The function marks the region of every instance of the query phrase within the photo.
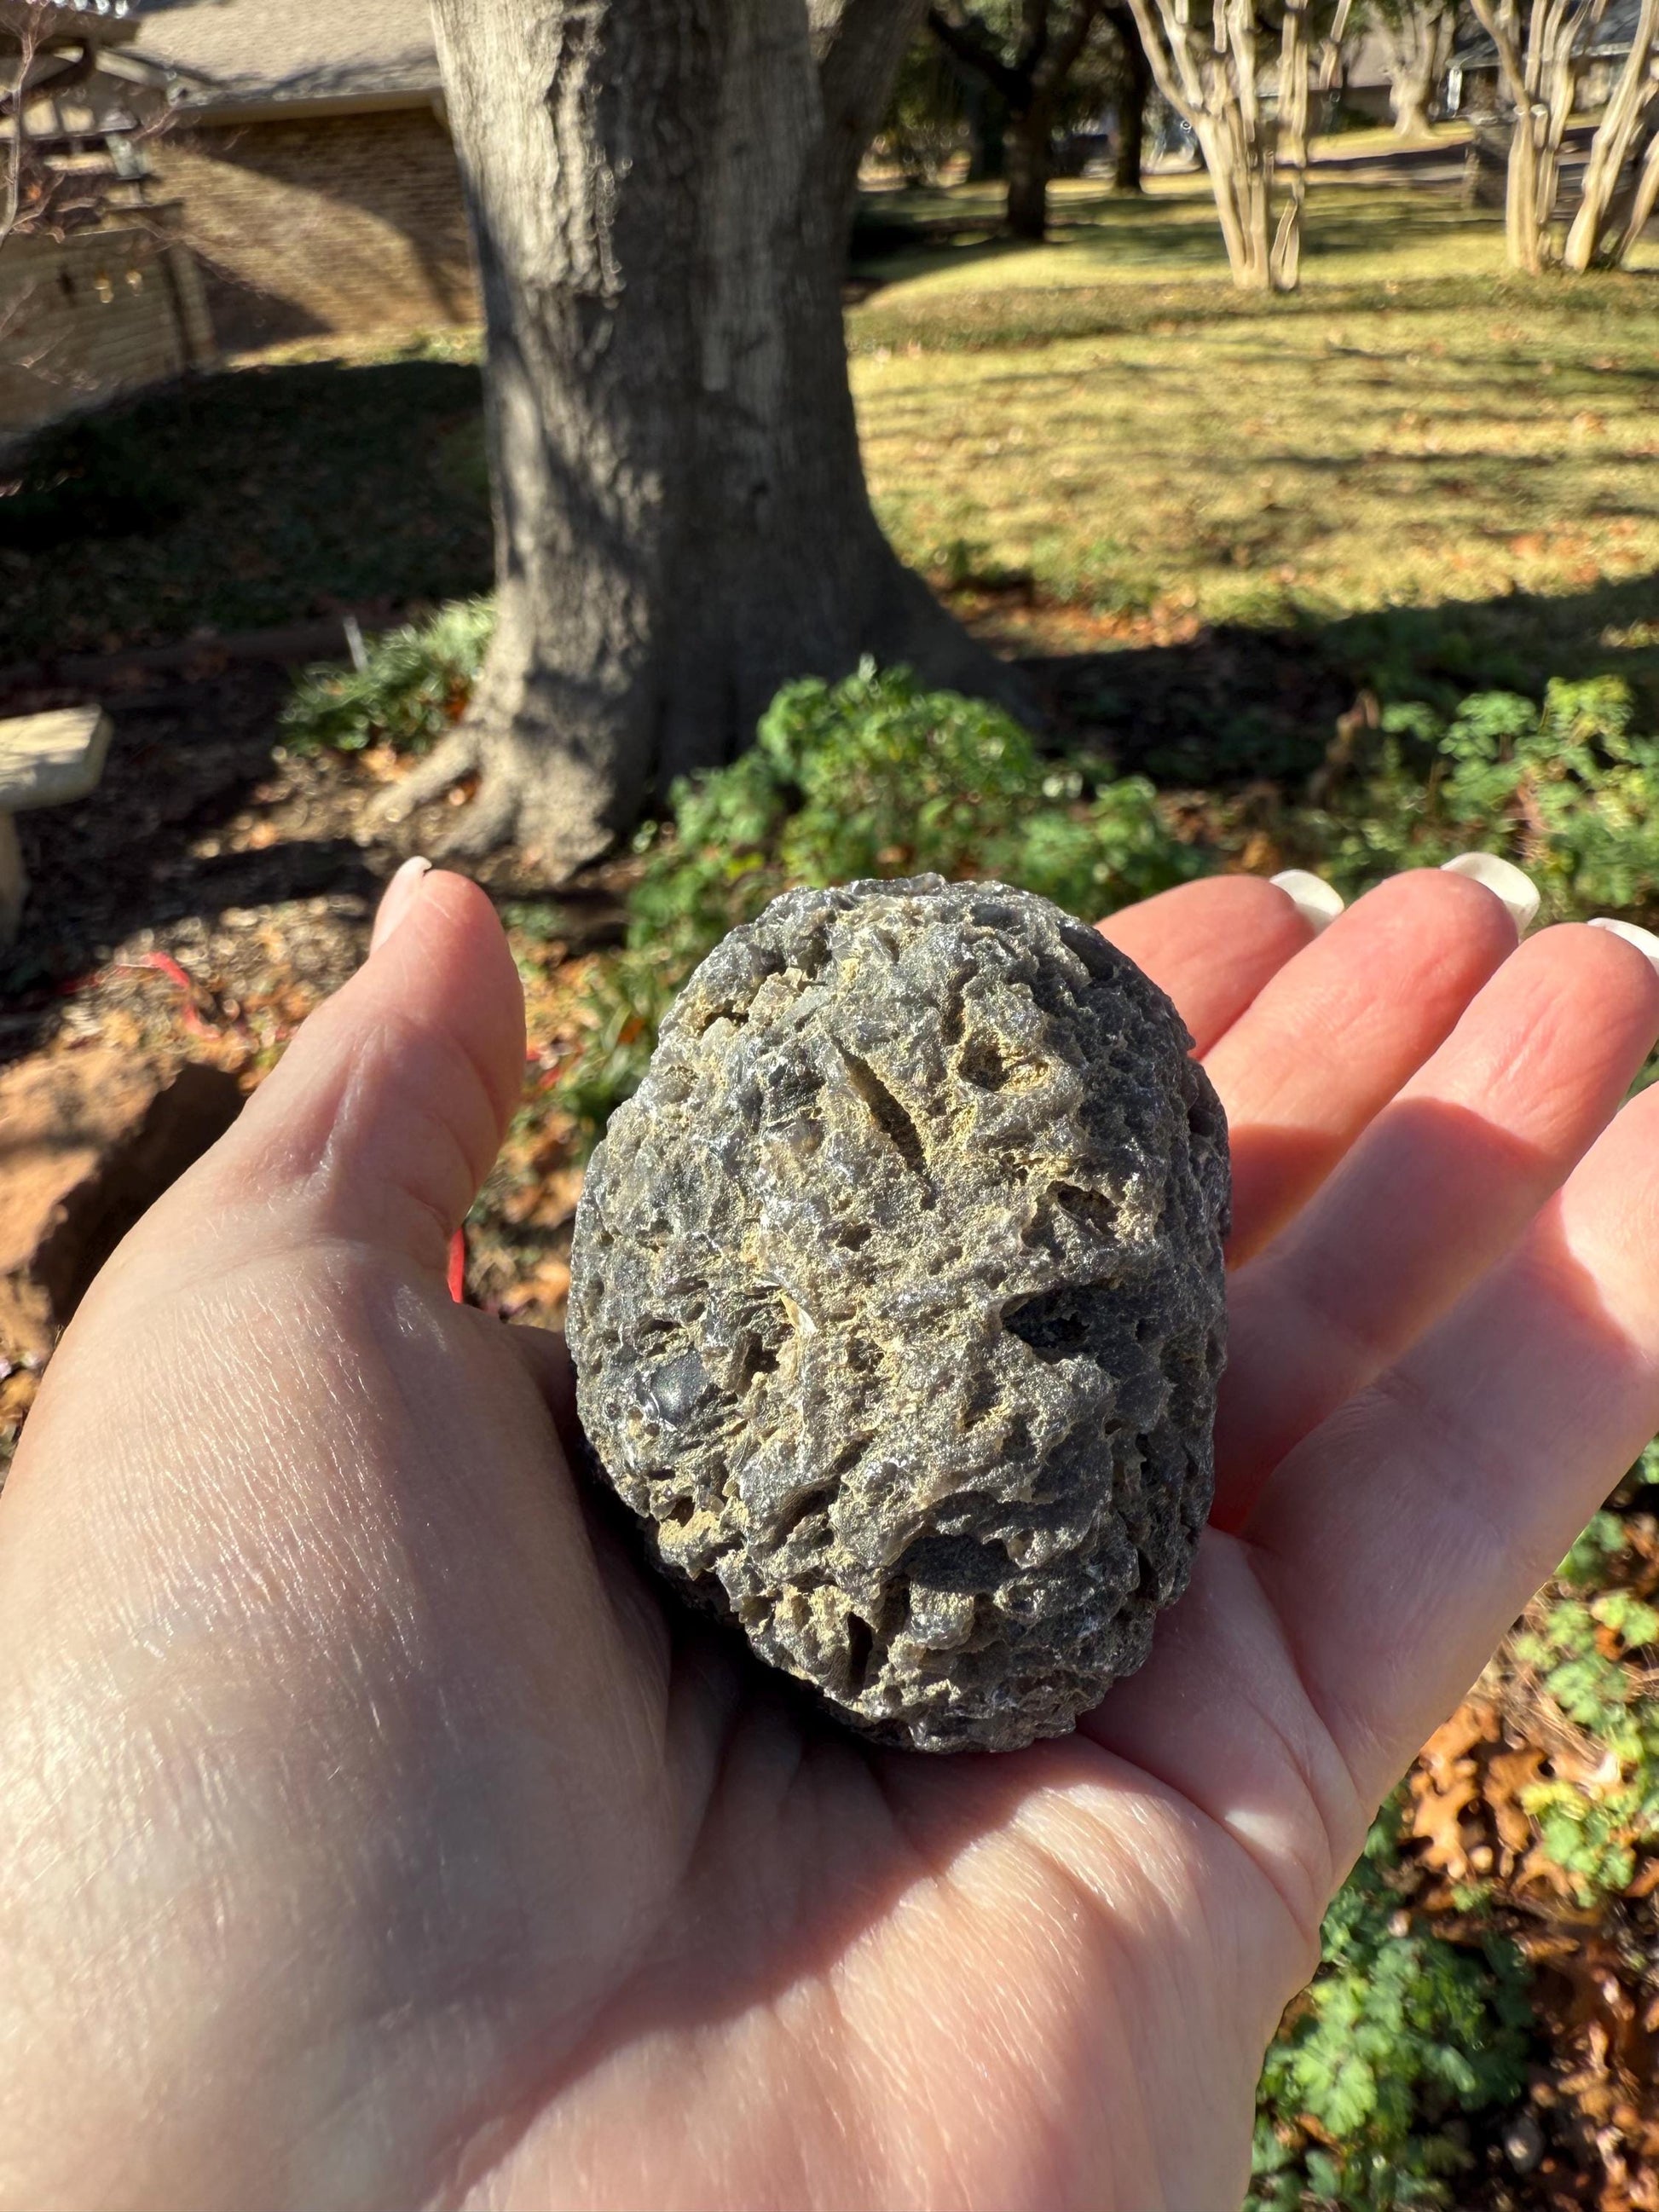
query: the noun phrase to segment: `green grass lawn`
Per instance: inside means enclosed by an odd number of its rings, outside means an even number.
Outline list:
[[[997,196],[989,188],[872,195],[860,277],[876,288],[848,316],[870,477],[883,519],[905,555],[946,585],[1022,583],[1042,602],[1092,619],[1145,613],[1332,640],[1345,672],[1364,677],[1376,655],[1436,653],[1454,629],[1473,679],[1539,680],[1552,669],[1658,668],[1659,479],[1659,250],[1632,274],[1528,283],[1504,276],[1498,222],[1426,189],[1317,185],[1310,200],[1304,289],[1291,300],[1253,300],[1232,290],[1203,179],[1172,178],[1136,202],[1085,181],[1056,185],[1052,241],[1026,248],[994,235]],[[335,360],[277,358],[153,394],[53,433],[20,497],[0,498],[0,659],[289,621],[343,603],[438,601],[488,582],[489,536],[476,374],[463,333],[436,345],[353,343]],[[1106,625],[1063,647],[1142,641]]]
[[[1024,572],[1043,594],[1103,611],[1183,607],[1210,621],[1321,625],[1384,609],[1607,595],[1615,628],[1631,584],[1659,571],[1659,270],[1528,284],[1504,276],[1499,224],[1419,190],[1344,188],[1311,200],[1304,289],[1291,300],[1248,299],[1229,287],[1206,191],[1186,180],[1136,205],[1085,186],[1060,188],[1063,227],[1049,246],[912,247],[874,265],[887,281],[849,317],[856,392],[872,483],[884,523],[908,558],[947,579]]]

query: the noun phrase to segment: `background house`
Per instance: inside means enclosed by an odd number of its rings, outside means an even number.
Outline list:
[[[1576,91],[1576,111],[1582,115],[1599,115],[1609,99],[1635,41],[1642,0],[1610,0],[1603,15],[1578,46],[1579,64]],[[1508,107],[1493,41],[1476,21],[1469,23],[1456,44],[1449,76],[1448,99],[1451,111],[1478,117],[1499,114]]]
[[[155,159],[170,191],[187,204],[190,240],[204,269],[219,341],[232,349],[306,336],[475,321],[480,315],[459,174],[447,130],[428,0],[149,0],[139,15],[138,49],[173,76],[174,120]]]
[[[165,76],[131,51],[136,27],[122,0],[0,0],[0,438],[23,431],[110,396],[208,362],[215,349],[197,272],[181,242],[180,210],[156,188],[149,152],[167,114]]]

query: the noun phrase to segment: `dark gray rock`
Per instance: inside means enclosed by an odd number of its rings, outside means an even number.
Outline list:
[[[1155,1614],[1183,1589],[1212,1491],[1212,1426],[1223,1351],[1222,1246],[1229,1193],[1224,1116],[1173,1006],[1133,963],[1047,901],[1000,885],[921,879],[787,894],[716,948],[684,987],[638,1095],[617,1111],[592,1164],[577,1218],[568,1322],[582,1419],[604,1467],[672,1577],[738,1623],[760,1656],[814,1686],[856,1728],[920,1749],[1012,1748],[1063,1731],[1147,1656]]]

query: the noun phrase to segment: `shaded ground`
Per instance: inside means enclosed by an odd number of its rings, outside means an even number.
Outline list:
[[[482,480],[456,483],[444,465],[448,440],[478,419],[481,391],[475,365],[414,358],[369,362],[336,362],[247,368],[186,382],[59,427],[18,464],[0,464],[0,664],[283,623],[350,605],[372,617],[411,599],[459,597],[487,586],[491,571],[488,499]]]

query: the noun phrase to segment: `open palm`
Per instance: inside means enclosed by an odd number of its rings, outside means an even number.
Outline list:
[[[458,878],[434,876],[359,977],[310,1024],[232,1133],[137,1230],[100,1278],[55,1360],[0,1509],[0,2203],[11,2206],[991,2207],[1225,2208],[1242,2194],[1260,2055],[1375,1805],[1659,1419],[1659,1090],[1612,1116],[1659,1028],[1659,976],[1631,944],[1578,927],[1516,941],[1498,901],[1462,877],[1423,872],[1383,885],[1316,940],[1280,891],[1244,878],[1196,884],[1120,915],[1108,929],[1176,999],[1230,1111],[1237,1221],[1216,1519],[1147,1666],[1066,1740],[1001,1758],[878,1753],[842,1734],[659,1596],[564,1468],[552,1417],[570,1418],[557,1346],[447,1303],[443,1246],[486,1169],[516,1093],[522,1031],[517,981],[487,902]]]

